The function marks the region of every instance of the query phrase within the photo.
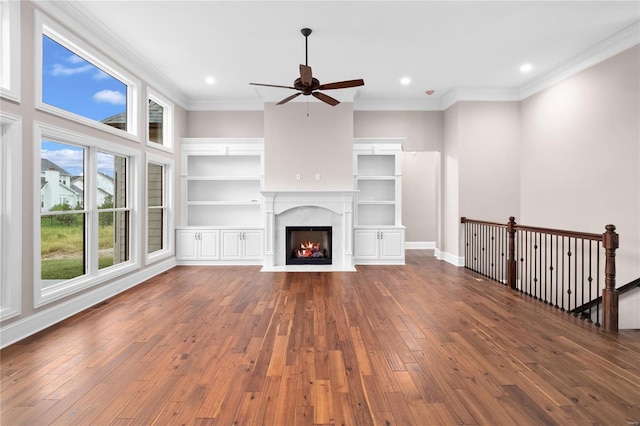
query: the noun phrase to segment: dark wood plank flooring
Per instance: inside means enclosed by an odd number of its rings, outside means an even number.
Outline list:
[[[122,425],[126,424],[189,425],[426,425],[430,424],[545,425],[597,424],[628,425],[640,421],[640,332],[603,333],[592,326],[466,270],[435,260],[429,251],[407,251],[407,266],[360,266],[357,273],[261,273],[259,267],[177,267],[137,287],[1,351],[1,425]]]

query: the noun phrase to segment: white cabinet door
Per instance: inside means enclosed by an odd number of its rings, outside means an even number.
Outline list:
[[[404,259],[404,245],[403,230],[390,230],[380,229],[380,259]]]
[[[379,259],[379,247],[378,230],[369,230],[359,229],[354,231],[354,256],[358,259]]]
[[[187,230],[178,230],[176,233],[176,258],[179,260],[196,260],[198,257],[198,242],[196,238],[197,231]]]
[[[219,258],[218,251],[218,239],[219,231],[201,231],[199,234],[200,251],[200,255],[199,259],[204,260],[216,260]]]
[[[221,230],[221,260],[241,260],[242,258],[241,235],[241,231],[235,230]]]
[[[243,254],[243,258],[247,260],[259,260],[263,258],[262,252],[263,238],[262,239],[263,232],[259,230],[253,230],[249,231],[242,231],[241,237],[244,247]]]

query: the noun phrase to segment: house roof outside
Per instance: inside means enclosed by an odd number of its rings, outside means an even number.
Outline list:
[[[149,123],[163,123],[163,107],[154,102],[149,102]],[[125,110],[124,112],[119,113],[101,120],[102,123],[110,125],[120,128],[122,124],[126,123],[126,119],[127,115]]]
[[[69,176],[73,176],[73,175],[61,167],[49,160],[45,158],[41,158],[41,171],[43,172],[49,170],[53,170],[57,171],[62,175]]]

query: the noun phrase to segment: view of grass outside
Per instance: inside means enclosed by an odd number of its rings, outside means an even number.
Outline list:
[[[84,255],[85,251],[84,223],[84,214],[75,213],[52,216],[42,216],[41,221],[41,280],[67,280],[86,274]],[[114,231],[113,221],[109,221],[103,218],[103,222],[99,226],[98,230],[99,250],[99,269],[114,265],[113,251]]]

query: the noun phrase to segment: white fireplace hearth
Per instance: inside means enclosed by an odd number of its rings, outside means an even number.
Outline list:
[[[353,260],[353,204],[355,191],[263,191],[264,201],[265,247],[263,271],[285,271],[289,272],[302,271],[306,272],[327,271],[355,271]],[[287,226],[332,226],[332,265],[286,265],[286,248],[285,235]]]

